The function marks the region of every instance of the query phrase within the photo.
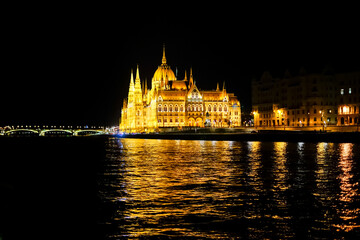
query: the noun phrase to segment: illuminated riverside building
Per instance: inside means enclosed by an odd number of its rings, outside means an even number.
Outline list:
[[[120,127],[120,131],[129,132],[150,132],[168,128],[205,127],[236,127],[240,126],[241,120],[241,114],[240,103],[234,93],[228,93],[224,83],[221,90],[218,83],[216,90],[198,90],[192,74],[192,68],[188,80],[186,70],[184,79],[178,80],[173,72],[167,62],[165,55],[165,46],[163,52],[162,63],[155,72],[153,76],[150,89],[148,89],[146,80],[142,87],[138,66],[136,71],[135,84],[134,81],[133,72],[131,72],[129,91],[127,100],[124,100],[121,112]]]
[[[360,113],[360,73],[348,73],[346,74],[342,74],[341,76],[337,77],[339,80],[337,91],[338,99],[339,99],[337,124],[341,126],[346,125],[359,125]]]
[[[287,126],[294,127],[317,126],[346,125],[355,125],[358,120],[360,103],[359,94],[360,91],[359,86],[360,73],[342,74],[308,74],[302,69],[298,76],[293,77],[287,71],[283,78],[274,78],[266,71],[261,78],[252,82],[252,113],[254,116],[254,125],[261,127],[270,127]]]

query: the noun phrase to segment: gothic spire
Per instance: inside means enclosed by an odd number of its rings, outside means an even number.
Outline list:
[[[135,90],[142,92],[141,91],[141,85],[139,73],[139,65],[137,65],[136,77],[135,82]]]
[[[147,80],[145,77],[144,91],[145,96],[147,93]]]
[[[129,91],[133,91],[134,89],[134,80],[133,73],[133,69],[131,69],[131,77],[130,82]]]
[[[166,62],[165,51],[165,44],[163,44],[163,51],[162,64],[164,64],[165,66]]]
[[[189,83],[190,87],[194,84],[192,72],[192,68],[190,68],[190,79]]]

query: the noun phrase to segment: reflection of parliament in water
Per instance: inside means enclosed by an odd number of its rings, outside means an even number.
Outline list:
[[[168,64],[167,63],[164,46],[163,51],[162,63],[155,72],[152,80],[151,89],[147,89],[147,82],[141,86],[138,66],[136,72],[135,85],[132,71],[129,89],[128,99],[124,101],[121,113],[120,130],[127,132],[133,132],[154,131],[159,128],[174,127],[178,128],[195,126],[200,127],[233,127],[240,126],[241,120],[241,114],[240,103],[235,95],[226,91],[224,82],[223,88],[220,91],[218,83],[216,90],[207,90],[203,91],[198,89],[192,75],[192,70],[190,70],[190,76],[188,81],[186,72],[183,80],[178,80]]]

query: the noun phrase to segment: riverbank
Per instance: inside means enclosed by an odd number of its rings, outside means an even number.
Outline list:
[[[119,136],[122,138],[129,138],[152,139],[163,139],[186,140],[210,140],[233,141],[255,141],[298,142],[360,142],[360,132],[308,132],[286,131],[261,131],[254,133],[170,133],[148,134],[126,134]]]

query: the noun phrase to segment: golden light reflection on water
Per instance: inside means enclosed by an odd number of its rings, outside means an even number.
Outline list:
[[[217,189],[217,186],[222,185],[227,181],[231,173],[227,165],[230,160],[229,147],[229,142],[189,141],[176,141],[164,140],[160,141],[156,140],[133,140],[127,139],[123,141],[126,151],[126,157],[128,160],[128,171],[132,173],[126,177],[128,187],[127,191],[128,195],[127,201],[136,207],[128,210],[125,214],[128,219],[145,219],[147,225],[156,225],[161,224],[162,219],[170,218],[179,219],[184,216],[199,216],[219,212],[211,204],[205,205],[200,202],[198,204],[198,199],[208,199],[208,201],[219,201],[228,195],[223,189]],[[145,228],[141,231],[134,231],[131,236],[150,236],[157,232],[170,231],[184,232],[185,230],[180,227],[176,229],[170,228],[166,228],[166,222],[164,222],[160,229],[153,227]]]
[[[353,151],[354,143],[343,143],[339,145],[340,154],[339,163],[339,167],[341,171],[338,177],[340,181],[340,192],[339,199],[340,205],[338,209],[337,208],[339,217],[343,220],[343,224],[335,224],[334,226],[338,228],[339,231],[343,231],[347,232],[351,231],[355,228],[360,228],[359,218],[360,210],[360,206],[354,205],[355,199],[359,197],[358,188],[359,181],[352,178],[354,177],[353,170]]]
[[[116,212],[110,217],[120,229],[118,233],[110,234],[113,238],[126,236],[136,238],[170,236],[182,239],[187,237],[217,239],[228,239],[241,237],[248,239],[263,239],[270,238],[277,239],[300,238],[310,238],[325,235],[334,238],[331,231],[335,228],[342,232],[351,232],[359,226],[359,181],[353,171],[359,164],[355,160],[359,153],[354,144],[263,142],[197,141],[163,140],[119,139],[116,146],[112,146],[107,157],[108,170],[103,174],[116,180],[108,179],[105,185],[110,188],[103,195],[116,206],[120,206]]]

